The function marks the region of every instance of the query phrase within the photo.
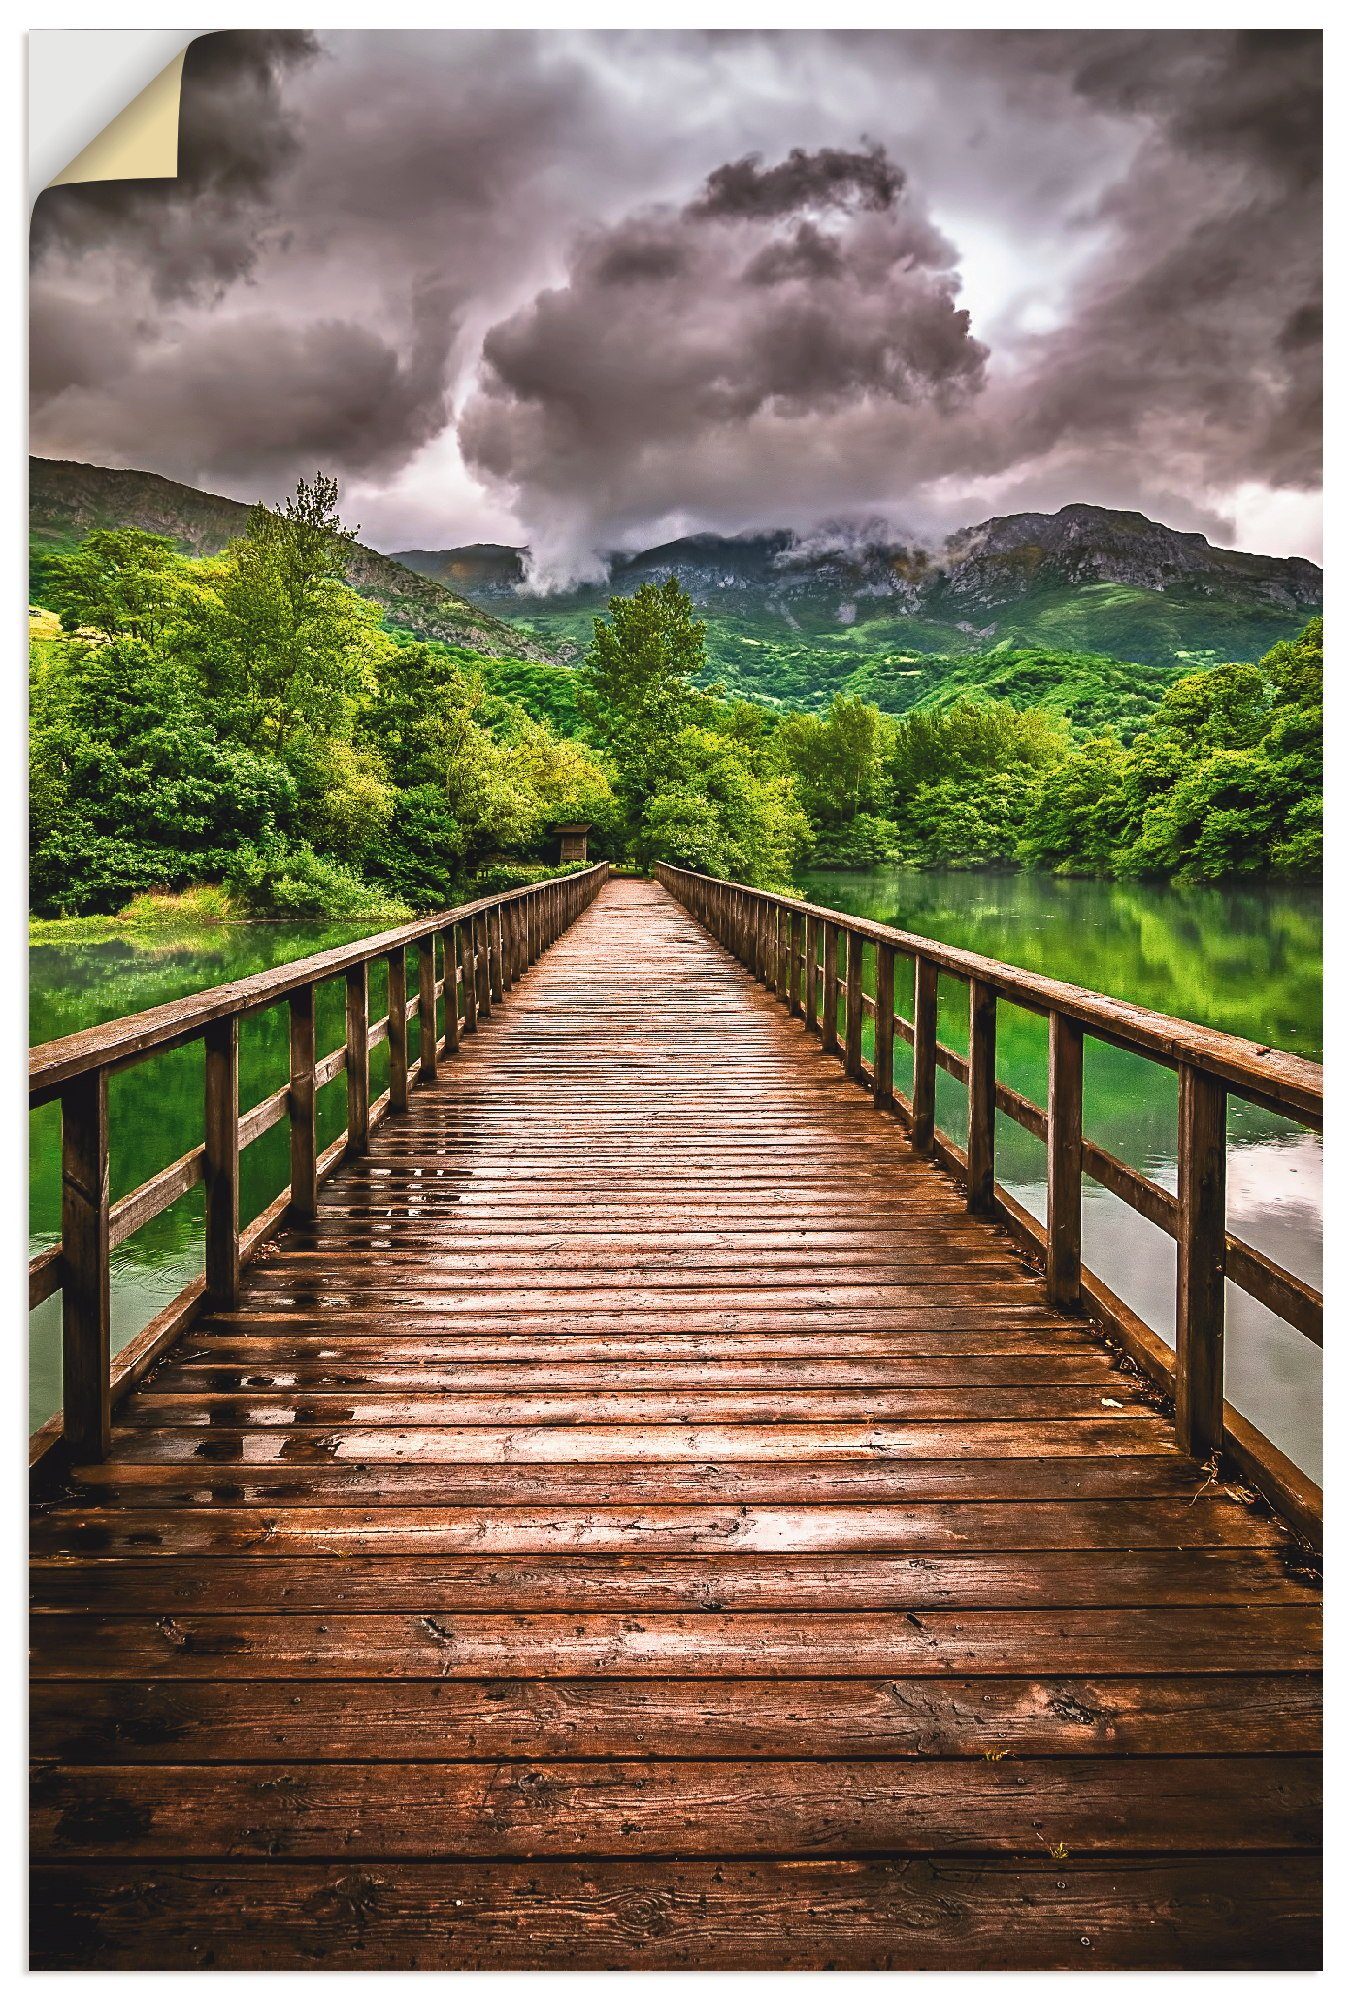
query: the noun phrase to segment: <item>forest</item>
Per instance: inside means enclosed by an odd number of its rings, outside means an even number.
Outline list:
[[[589,821],[593,853],[645,870],[658,858],[768,886],[788,886],[798,865],[1038,868],[1071,874],[1215,881],[1243,875],[1315,876],[1320,868],[1322,628],[1318,619],[1260,661],[1182,672],[1008,651],[949,675],[923,661],[912,706],[898,716],[844,689],[818,714],[731,695],[710,674],[705,628],[674,579],[611,599],[577,668],[484,656],[392,628],[344,579],[353,533],[340,523],[336,483],[318,474],[278,510],[254,507],[242,534],[214,557],[186,557],[166,537],[109,527],[43,556],[35,574],[30,707],[32,908],[40,918],[116,912],[158,891],[208,893],[233,914],[391,921],[551,867],[556,823]]]

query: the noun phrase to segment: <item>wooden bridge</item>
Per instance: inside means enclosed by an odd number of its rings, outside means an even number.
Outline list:
[[[1317,1068],[860,920],[667,869],[658,883],[610,880],[604,865],[49,1045],[33,1055],[33,1101],[63,1100],[63,1240],[32,1265],[32,1296],[63,1295],[65,1413],[35,1440],[32,1958],[41,1967],[1303,1967],[1318,1963],[1316,1492],[1221,1394],[1226,1276],[1316,1335],[1316,1295],[1225,1232],[1224,1115],[1232,1092],[1317,1121]],[[108,1073],[194,1039],[205,1043],[205,1142],[120,1203],[108,1202]],[[1177,1198],[1082,1138],[1080,1052],[1089,1033],[1179,1070],[1181,1157]],[[1080,1264],[1080,1187],[1091,1173],[1178,1240],[1178,1357]],[[109,1357],[109,1247],[205,1179],[206,1271],[119,1357]],[[1051,1089],[1041,1109],[995,1081],[996,1008],[1011,1003],[1048,1017]],[[291,1010],[291,1081],[253,1110],[238,1109],[239,1020],[274,1004]],[[1048,1139],[1046,1229],[995,1180],[997,1109]],[[287,1118],[292,1184],[254,1225],[239,1229],[239,1150]],[[969,985],[968,1054],[937,1041],[938,978]],[[316,1058],[315,986],[346,982],[345,1047]],[[934,1127],[937,1067],[968,1084],[966,1146]],[[315,1091],[346,1072],[348,1132],[317,1150]],[[392,1088],[371,1103],[369,1050],[388,1037]],[[370,1023],[368,968],[385,965],[389,1007]]]

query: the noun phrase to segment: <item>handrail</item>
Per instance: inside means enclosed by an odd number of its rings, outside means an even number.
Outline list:
[[[313,1216],[319,1186],[343,1159],[363,1153],[382,1118],[407,1110],[410,1084],[431,1082],[442,1054],[453,1055],[532,962],[591,902],[610,873],[602,864],[483,898],[288,964],[48,1042],[30,1055],[30,1110],[56,1099],[62,1106],[62,1207],[60,1240],[29,1260],[30,1309],[62,1293],[63,1408],[31,1440],[30,1463],[44,1459],[59,1442],[76,1462],[103,1459],[109,1450],[111,1409],[202,1307],[230,1310],[238,1301],[240,1269],[288,1215]],[[205,1050],[203,1141],[116,1201],[109,1200],[108,1076],[154,1055],[199,1039]],[[111,1352],[111,1251],[203,1181],[206,1188],[204,1270],[113,1359]],[[285,1000],[290,1010],[290,1081],[245,1111],[239,1107],[239,1026],[241,1019]],[[239,1164],[242,1151],[285,1118],[290,1124],[290,1187],[243,1230],[239,1220]],[[320,1057],[315,1046],[315,987],[341,975],[347,984],[344,1044]],[[317,1141],[317,1093],[342,1073],[348,1081],[345,1131],[321,1153]],[[379,1022],[369,1020],[369,966],[380,957],[387,963],[389,1005]],[[375,1104],[370,1100],[370,1054],[383,1041],[390,1046],[390,1087]],[[417,993],[408,997],[408,948],[418,951]],[[410,1022],[416,1019],[418,1050],[409,1064]],[[444,1000],[444,1031],[438,1031],[437,1000]]]
[[[1323,1122],[1321,1065],[895,928],[788,896],[661,864],[655,877],[841,1059],[846,1070],[908,1127],[915,1150],[934,1156],[965,1182],[969,1211],[1000,1217],[1043,1268],[1048,1302],[1067,1311],[1090,1310],[1157,1386],[1174,1399],[1179,1446],[1201,1462],[1228,1457],[1308,1538],[1317,1539],[1322,1515],[1319,1488],[1223,1398],[1225,1286],[1227,1278],[1318,1345],[1322,1340],[1322,1297],[1313,1287],[1228,1231],[1225,1217],[1226,1103],[1234,1094],[1317,1131]],[[1083,1042],[1086,1034],[1176,1071],[1179,1078],[1178,1193],[1173,1193],[1089,1140],[1083,1133]],[[1080,1190],[1087,1175],[1174,1239],[1177,1246],[1176,1347],[1171,1347],[1082,1263]],[[1048,1019],[1048,1101],[1045,1110],[995,1078],[997,1004],[1004,1000]],[[1040,1224],[995,1178],[996,1112],[1002,1112],[1048,1145],[1047,1224]],[[937,1037],[937,979],[940,972],[967,981],[971,1046],[964,1057]],[[941,1068],[968,1088],[967,1146],[958,1146],[935,1128],[935,1076]],[[914,1002],[910,1019],[896,1011],[896,958],[914,962]],[[915,1051],[911,1097],[895,1085],[894,1047],[898,1036]],[[874,1025],[874,1062],[863,1057],[863,1021]],[[864,988],[864,946],[874,956],[873,993]]]

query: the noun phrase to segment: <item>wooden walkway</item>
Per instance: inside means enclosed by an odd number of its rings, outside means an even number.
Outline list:
[[[425,1088],[325,1185],[317,1219],[281,1234],[246,1273],[240,1310],[200,1320],[117,1412],[112,1452],[39,1510],[34,1533],[34,1962],[44,1966],[1297,1967],[1317,1963],[1317,1596],[1279,1522],[1178,1454],[1170,1425],[1082,1322],[1056,1314],[997,1226],[969,1217],[954,1186],[660,887],[614,882]]]

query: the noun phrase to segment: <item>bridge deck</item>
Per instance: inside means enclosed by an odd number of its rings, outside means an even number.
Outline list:
[[[1304,1965],[1316,1960],[1316,1595],[1271,1516],[1175,1454],[1170,1427],[1080,1322],[1054,1314],[996,1226],[970,1220],[954,1187],[660,888],[612,883],[428,1087],[325,1187],[317,1222],[292,1228],[248,1273],[241,1310],[200,1322],[121,1409],[111,1460],[78,1474],[34,1525],[35,1962],[137,1966]]]

